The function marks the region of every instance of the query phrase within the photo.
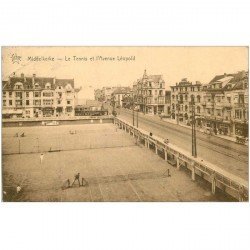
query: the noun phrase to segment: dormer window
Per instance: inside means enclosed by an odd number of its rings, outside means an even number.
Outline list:
[[[45,88],[46,89],[50,89],[51,88],[51,84],[50,83],[46,83]]]
[[[72,90],[72,88],[70,84],[67,84],[66,86],[66,90],[67,92],[71,92]]]
[[[38,89],[39,88],[39,84],[37,82],[35,85],[35,89]]]
[[[15,89],[22,89],[23,88],[23,84],[19,82],[15,84]]]

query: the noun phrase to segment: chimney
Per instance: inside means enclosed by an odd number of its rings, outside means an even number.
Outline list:
[[[15,72],[13,72],[13,77],[15,77]]]
[[[24,78],[24,73],[21,73],[21,78]]]
[[[224,73],[224,77],[228,76],[227,75],[227,73]]]
[[[32,84],[34,87],[35,83],[35,80],[36,74],[33,74],[32,80]]]

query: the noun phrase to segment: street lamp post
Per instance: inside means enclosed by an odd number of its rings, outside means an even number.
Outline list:
[[[192,111],[192,156],[197,157],[197,153],[196,138],[196,127],[195,112],[195,104],[193,99],[190,104]]]
[[[137,107],[137,129],[138,127],[138,121],[139,113],[139,109]]]
[[[180,103],[178,100],[177,107],[177,123],[179,126],[179,117],[180,107]]]

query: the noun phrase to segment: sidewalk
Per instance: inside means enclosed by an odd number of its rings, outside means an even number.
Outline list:
[[[226,140],[231,141],[236,143],[236,137],[224,135],[217,134],[217,135],[212,134],[211,136],[215,136]],[[187,126],[187,125],[179,123],[178,125],[177,122],[174,120],[167,118],[163,118],[162,120],[166,122],[181,126],[187,128],[192,129],[191,126]],[[196,130],[202,133],[204,133],[204,130],[200,128],[197,128]],[[246,144],[242,144],[248,146],[248,143],[244,143]]]

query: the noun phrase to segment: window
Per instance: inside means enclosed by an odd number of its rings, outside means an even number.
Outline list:
[[[26,96],[28,99],[29,95],[29,92],[26,92]]]
[[[26,100],[26,105],[29,105],[29,100]]]
[[[45,88],[46,89],[50,89],[51,88],[51,84],[50,83],[46,83]]]
[[[16,92],[16,98],[22,98],[22,92]]]
[[[17,107],[21,107],[22,105],[22,100],[16,100],[16,105]]]
[[[3,106],[6,106],[6,100],[3,100]]]
[[[46,97],[53,97],[53,92],[43,92],[43,96]]]
[[[35,89],[38,89],[39,88],[39,84],[37,82],[35,85]]]
[[[22,83],[16,83],[15,88],[16,89],[22,89]]]
[[[67,104],[70,104],[70,101],[67,101]]]
[[[41,100],[34,100],[33,102],[34,106],[40,106],[41,104]]]
[[[157,95],[157,90],[155,90],[155,95]]]
[[[199,95],[197,97],[197,102],[200,103],[200,99],[201,99]]]
[[[3,97],[6,97],[6,92],[3,92]]]
[[[34,92],[34,97],[41,97],[41,92]]]
[[[48,105],[49,106],[53,105],[53,100],[49,99],[44,99],[43,101],[43,105]]]
[[[61,101],[59,100],[56,102],[59,104],[61,104]]]
[[[9,100],[9,105],[12,106],[12,100]]]
[[[9,92],[9,98],[12,98],[12,92]]]
[[[200,112],[200,108],[201,107],[197,106],[197,111],[198,115]]]
[[[235,110],[235,118],[237,119],[241,119],[242,118],[242,114],[241,110]]]
[[[162,84],[160,84],[160,88],[162,88]]]

